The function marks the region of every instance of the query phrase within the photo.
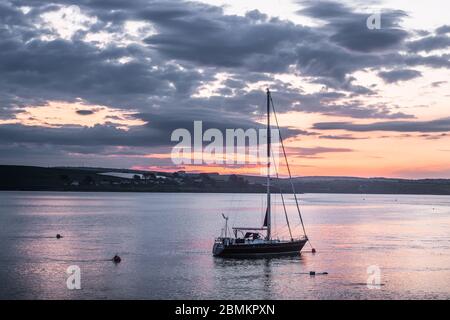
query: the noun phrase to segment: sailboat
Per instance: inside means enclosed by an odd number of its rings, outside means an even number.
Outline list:
[[[309,240],[307,236],[293,182],[282,138],[280,132],[280,140],[296,205],[303,231],[303,235],[297,238],[293,237],[283,195],[280,188],[280,193],[285,215],[286,221],[290,236],[290,239],[284,240],[272,237],[271,196],[271,133],[270,116],[272,108],[275,117],[277,128],[279,127],[270,90],[268,88],[266,93],[267,97],[267,205],[264,222],[261,227],[232,227],[233,234],[229,237],[228,224],[228,217],[222,213],[225,223],[224,231],[221,236],[215,239],[212,251],[213,255],[217,257],[230,258],[252,258],[278,256],[293,255],[299,255],[304,246]]]

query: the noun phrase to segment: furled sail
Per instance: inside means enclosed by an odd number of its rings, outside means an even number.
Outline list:
[[[268,221],[268,209],[267,207],[264,220],[263,227],[267,227]]]

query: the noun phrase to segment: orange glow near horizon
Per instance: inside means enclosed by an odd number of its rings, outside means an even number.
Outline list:
[[[449,138],[430,140],[417,136],[401,138],[392,133],[392,137],[384,137],[390,133],[375,133],[372,138],[357,140],[332,140],[320,139],[315,136],[302,137],[296,140],[290,139],[287,146],[308,149],[319,146],[323,148],[351,150],[347,152],[333,151],[321,153],[314,155],[303,155],[293,152],[288,154],[288,159],[291,170],[293,176],[343,176],[409,178],[440,178],[450,177],[450,157]],[[133,169],[167,171],[182,170],[190,172],[201,172],[206,173],[264,175],[264,165],[237,165],[215,164],[203,165],[183,164],[179,166],[169,166],[169,170],[165,170],[163,166],[159,167],[147,166],[134,166]],[[279,176],[285,177],[289,174],[281,158],[278,169]],[[155,154],[144,156],[149,159],[170,159],[170,154]],[[427,147],[426,150],[435,150],[435,152],[424,152],[425,143]]]
[[[343,176],[409,178],[450,178],[450,135],[439,133],[422,134],[418,132],[414,133],[389,132],[385,131],[353,132],[342,130],[315,130],[312,125],[319,122],[352,122],[362,124],[381,120],[357,119],[300,112],[289,112],[277,115],[280,125],[309,132],[309,135],[300,135],[285,140],[289,163],[293,176]],[[0,124],[17,123],[28,126],[59,127],[74,125],[85,126],[103,125],[110,122],[117,127],[126,130],[147,124],[133,117],[132,112],[109,108],[104,106],[87,105],[80,102],[74,103],[50,102],[46,105],[25,108],[24,112],[17,113],[15,119],[3,120]],[[198,158],[210,161],[213,164],[189,164],[175,165],[171,160],[171,153],[151,153],[150,149],[148,153],[138,154],[109,154],[108,158],[136,160],[138,164],[130,165],[130,168],[144,170],[171,171],[183,170],[191,172],[230,174],[265,175],[265,165],[246,162],[242,164],[227,165],[213,160],[223,160],[227,155],[219,154],[211,157],[193,154],[192,159]],[[281,158],[278,172],[281,177],[287,177],[287,170]],[[81,110],[88,113],[88,116],[77,112]],[[345,137],[341,139],[332,139],[333,136]],[[125,146],[116,148],[131,148]],[[242,154],[237,157],[243,159]],[[79,154],[74,156],[84,156]]]
[[[432,133],[425,135],[421,133],[406,133],[382,131],[366,132],[350,132],[342,130],[315,130],[311,128],[315,122],[344,121],[359,123],[370,123],[370,120],[358,120],[298,112],[292,112],[279,115],[279,122],[291,127],[314,132],[314,135],[302,135],[285,140],[290,168],[293,176],[348,176],[371,177],[410,178],[450,178],[450,136],[439,133]],[[264,165],[229,165],[219,164],[204,164],[198,165],[188,164],[164,166],[146,165],[133,166],[134,169],[169,171],[183,170],[188,172],[232,174],[265,175]],[[166,154],[150,154],[144,157],[150,159],[165,159],[170,162],[170,153]],[[279,175],[285,178],[288,174],[283,159],[280,158]],[[350,134],[352,139],[328,139],[323,136],[344,136]],[[225,155],[219,155],[217,159],[222,159]],[[316,154],[307,152],[317,150]],[[193,155],[194,159],[202,156]]]

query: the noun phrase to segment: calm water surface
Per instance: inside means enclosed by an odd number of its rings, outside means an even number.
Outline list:
[[[230,216],[230,223],[234,225],[259,226],[263,220],[265,195],[239,194],[74,193],[40,192],[0,192],[0,298],[26,299],[291,299],[418,299],[450,298],[450,196],[356,195],[314,194],[301,195],[301,203],[308,234],[317,252],[313,256],[308,245],[301,257],[293,258],[242,260],[228,260],[212,257],[211,252],[214,237],[218,235],[223,225],[222,212]],[[66,286],[67,268],[77,264],[81,269],[81,290],[68,290]],[[280,199],[275,198],[275,233],[281,238],[287,235]],[[381,271],[381,288],[371,290],[367,288],[367,267],[377,265]],[[290,218],[297,234],[300,230],[292,199],[288,196]],[[107,260],[118,253],[123,259],[118,266]],[[310,270],[330,273],[311,277],[307,274]],[[58,232],[65,237],[59,240],[54,238]]]

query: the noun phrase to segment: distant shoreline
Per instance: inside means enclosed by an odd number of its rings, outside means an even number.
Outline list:
[[[27,166],[0,165],[0,191],[7,191],[91,192],[180,193],[266,193],[266,178],[262,176],[236,175],[221,175],[217,173],[191,173],[182,171],[174,172],[155,172],[127,169],[95,168],[59,167],[50,168]],[[320,194],[345,194],[444,195],[450,195],[450,179],[426,179],[416,180],[385,178],[329,177],[319,177],[296,177],[292,180],[297,194],[307,193]],[[273,185],[272,192],[277,193],[281,191],[286,194],[292,194],[290,180],[283,178],[273,178],[271,184]]]
[[[103,190],[48,190],[41,189],[37,190],[24,190],[4,189],[0,189],[0,193],[3,192],[47,192],[70,193],[135,193],[139,194],[145,193],[154,194],[158,193],[165,194],[171,193],[176,194],[265,194],[265,192],[240,192],[232,191],[228,192],[218,191],[217,192],[213,191],[149,191],[117,190],[113,191]],[[368,193],[336,192],[296,192],[297,195],[308,194],[313,194],[354,195],[387,195],[410,196],[415,196],[419,195],[430,196],[450,196],[450,194],[443,194],[421,193]],[[292,195],[292,192],[283,192],[283,195]],[[279,192],[274,192],[271,194],[279,194]]]

